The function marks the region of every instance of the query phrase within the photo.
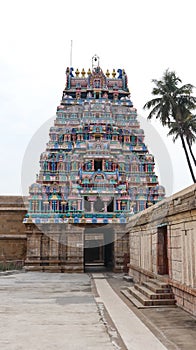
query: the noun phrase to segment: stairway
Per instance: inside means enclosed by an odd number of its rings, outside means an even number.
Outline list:
[[[171,288],[168,284],[155,279],[149,279],[148,281],[144,282],[141,283],[143,284],[136,284],[133,286],[121,290],[121,293],[125,296],[138,308],[161,307],[174,307],[176,302],[174,298],[174,295],[171,289]]]

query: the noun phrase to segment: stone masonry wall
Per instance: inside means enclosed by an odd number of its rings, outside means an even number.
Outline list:
[[[60,272],[84,272],[84,266],[83,254],[84,244],[84,228],[75,225],[59,224],[44,224],[37,225],[33,224],[26,224],[27,244],[27,253],[25,261],[25,269],[28,271],[37,271]]]
[[[24,260],[26,253],[26,239],[25,226],[22,222],[26,212],[25,206],[23,200],[22,196],[0,196],[0,261],[5,263],[8,261],[13,261]]]
[[[127,264],[128,260],[127,259],[129,255],[129,235],[127,232],[125,227],[122,228],[120,225],[116,225],[115,229],[114,248],[114,271],[119,272],[125,272],[125,268]]]
[[[196,315],[196,185],[193,185],[188,188],[164,200],[150,208],[134,216],[128,225],[129,230],[130,248],[130,255],[129,274],[133,276],[136,282],[140,282],[148,279],[152,277],[166,281],[173,287],[173,291],[178,305]],[[159,233],[164,227],[166,231],[167,249],[167,260],[160,256],[160,248]],[[160,273],[160,269],[166,269],[167,273]],[[168,263],[168,270],[166,267],[166,260]]]

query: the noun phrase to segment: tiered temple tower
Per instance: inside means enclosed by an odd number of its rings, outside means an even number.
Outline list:
[[[82,71],[66,68],[66,84],[60,105],[58,106],[54,126],[50,128],[50,138],[45,152],[40,155],[40,171],[35,183],[30,186],[29,207],[27,216],[24,221],[27,227],[28,247],[28,254],[26,264],[31,269],[53,270],[64,271],[71,270],[84,271],[85,264],[96,263],[110,265],[117,270],[121,270],[123,266],[123,255],[128,252],[126,229],[126,224],[131,216],[161,200],[165,194],[164,188],[158,184],[158,180],[154,170],[154,157],[149,152],[144,142],[144,132],[140,127],[137,117],[137,112],[130,99],[127,76],[124,70],[120,69],[104,73],[99,65],[99,58],[94,55],[92,69]]]

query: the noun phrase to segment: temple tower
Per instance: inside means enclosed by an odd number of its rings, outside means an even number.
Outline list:
[[[92,60],[92,69],[84,70],[75,70],[70,66],[66,71],[66,83],[61,102],[57,109],[54,126],[50,128],[49,139],[46,150],[40,155],[40,170],[36,182],[30,186],[28,214],[24,220],[27,230],[27,251],[26,268],[31,269],[53,271],[83,271],[88,264],[97,264],[109,266],[118,271],[123,269],[123,260],[128,251],[128,245],[126,225],[134,214],[150,206],[163,199],[165,192],[163,187],[159,186],[157,177],[154,171],[154,157],[149,152],[144,142],[144,132],[140,127],[137,117],[137,111],[130,99],[127,75],[123,69],[103,72],[99,64],[99,57],[95,55]]]

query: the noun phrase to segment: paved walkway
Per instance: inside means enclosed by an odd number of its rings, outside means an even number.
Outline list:
[[[112,343],[104,325],[100,318],[94,298],[92,294],[90,279],[88,275],[82,274],[66,274],[30,273],[25,273],[15,274],[8,276],[0,276],[0,350],[7,350],[106,350],[114,350]]]
[[[108,312],[123,340],[128,350],[143,350],[141,349],[150,350],[166,350],[166,348],[153,334],[140,320],[127,306],[119,297],[113,290],[108,283],[104,278],[104,275],[100,274],[93,274],[94,279],[98,294],[99,294],[100,298],[97,298],[97,302],[103,302]]]

